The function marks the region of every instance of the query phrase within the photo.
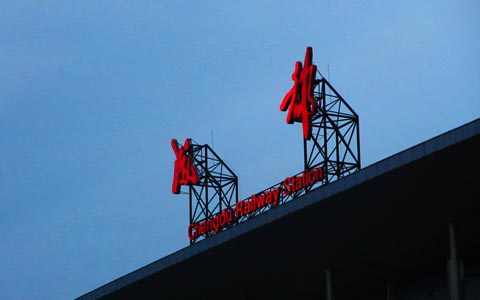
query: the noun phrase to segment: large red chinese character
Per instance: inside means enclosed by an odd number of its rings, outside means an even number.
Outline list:
[[[180,194],[180,185],[198,184],[199,180],[198,176],[197,171],[193,165],[191,157],[187,155],[190,147],[190,139],[186,139],[183,147],[180,147],[176,139],[171,139],[171,145],[175,153],[176,159],[174,166],[174,175],[173,179],[172,192],[175,194]]]
[[[312,135],[312,124],[311,117],[316,108],[316,103],[313,96],[314,88],[314,83],[317,67],[312,64],[313,53],[311,47],[307,47],[303,68],[301,62],[297,61],[295,64],[295,70],[292,74],[292,78],[294,84],[290,91],[286,94],[280,106],[280,111],[285,111],[289,109],[287,114],[286,121],[288,124],[292,124],[297,121],[302,123],[304,138],[306,139],[310,139]]]

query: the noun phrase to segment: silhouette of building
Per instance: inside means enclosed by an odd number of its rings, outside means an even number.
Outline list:
[[[76,300],[183,299],[342,299],[480,299],[480,118],[364,168],[344,178],[315,189],[300,197],[154,262],[81,296]]]

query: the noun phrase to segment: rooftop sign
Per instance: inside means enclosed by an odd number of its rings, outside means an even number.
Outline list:
[[[358,116],[324,77],[317,71],[317,67],[313,63],[313,49],[307,46],[303,65],[299,60],[295,64],[295,69],[292,75],[293,85],[281,101],[280,110],[287,111],[286,123],[291,124],[297,122],[302,123],[304,154],[304,166],[303,171],[243,200],[238,199],[238,178],[232,171],[208,145],[200,145],[193,143],[191,139],[186,139],[182,147],[175,139],[171,141],[175,156],[174,173],[172,192],[179,195],[182,185],[189,188],[190,218],[187,234],[191,244],[202,238],[207,238],[227,228],[247,220],[284,203],[295,199],[316,187],[340,178],[360,169],[360,155],[358,125]],[[317,78],[318,73],[321,77]]]

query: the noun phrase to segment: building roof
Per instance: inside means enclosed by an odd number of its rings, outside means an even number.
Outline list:
[[[385,283],[427,278],[444,277],[449,254],[448,239],[448,222],[454,222],[459,230],[459,242],[463,259],[467,262],[465,272],[478,272],[467,268],[480,263],[480,203],[478,193],[480,162],[480,118],[380,161],[342,179],[316,189],[294,200],[272,209],[258,216],[154,262],[81,296],[76,300],[111,299],[182,299],[196,297],[203,299],[274,299],[296,297],[314,297],[324,294],[324,270],[332,269],[335,292],[338,296],[354,294],[359,295],[368,290],[369,296],[383,295]]]

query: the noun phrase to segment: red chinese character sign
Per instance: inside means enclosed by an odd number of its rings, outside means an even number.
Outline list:
[[[174,165],[174,174],[172,188],[172,192],[175,194],[179,194],[181,185],[185,185],[198,184],[199,180],[197,171],[194,166],[191,158],[188,154],[190,146],[190,139],[186,139],[183,146],[179,146],[179,145],[176,139],[172,139],[171,145],[175,154],[176,158]]]
[[[316,103],[313,95],[314,89],[315,78],[317,67],[312,64],[313,52],[311,47],[307,47],[303,67],[301,62],[297,61],[295,64],[295,70],[292,75],[292,79],[294,82],[293,86],[285,96],[280,106],[280,110],[284,111],[288,110],[286,121],[289,125],[295,122],[302,122],[304,139],[310,139],[312,135],[312,122],[311,118],[316,108]]]

